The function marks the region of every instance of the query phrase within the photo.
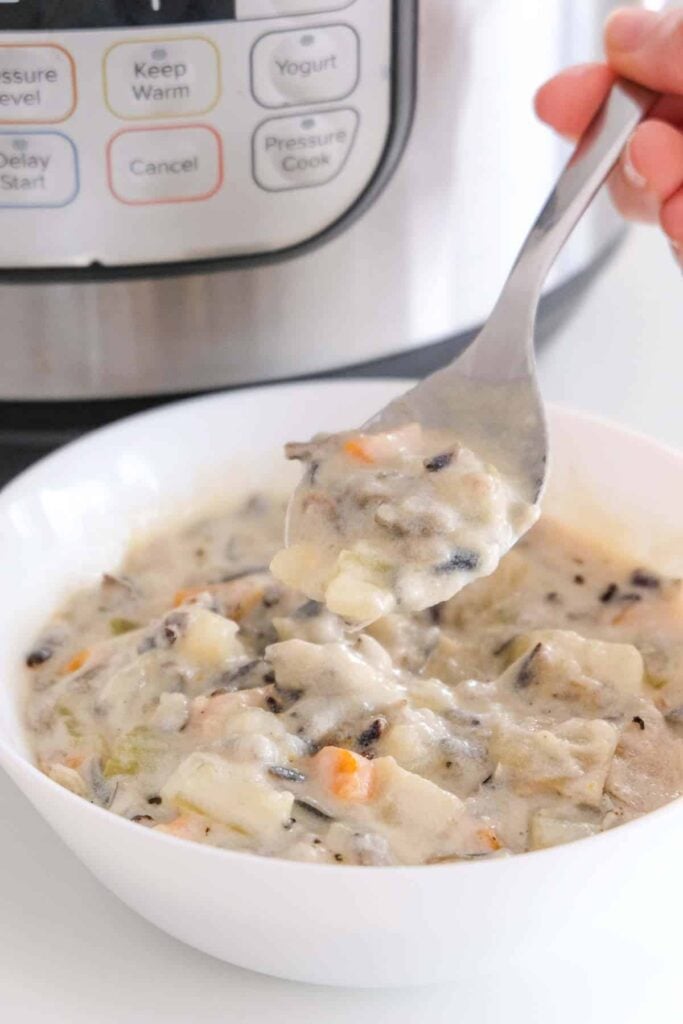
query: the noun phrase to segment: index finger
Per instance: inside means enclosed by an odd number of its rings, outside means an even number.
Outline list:
[[[605,28],[605,49],[610,66],[620,74],[656,91],[683,95],[683,9],[678,9],[662,14],[640,9],[627,8],[615,11],[609,18]]]

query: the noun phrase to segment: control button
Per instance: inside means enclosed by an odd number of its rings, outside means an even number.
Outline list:
[[[358,114],[351,108],[310,115],[275,118],[260,125],[255,132],[253,143],[254,177],[260,187],[269,191],[280,191],[324,185],[336,177],[346,162],[354,143],[359,121]]]
[[[300,0],[235,0],[236,19],[241,20],[247,20],[283,16],[312,14],[338,10],[348,7],[354,0]]]
[[[108,172],[111,191],[120,202],[131,204],[148,204],[193,201],[207,199],[218,191],[223,181],[222,145],[218,132],[206,126],[194,125],[168,128],[130,129],[122,131],[112,138],[108,147]]]
[[[348,26],[334,25],[328,27],[293,31],[268,33],[258,40],[252,50],[252,86],[255,97],[260,104],[267,107],[278,107],[330,101],[343,98],[351,93],[357,84],[359,73],[359,41],[356,32]]]
[[[110,48],[105,57],[104,72],[106,102],[114,114],[124,119],[159,118],[204,114],[218,102],[220,90],[219,54],[213,43],[200,37],[188,37],[129,43],[119,43]]]
[[[60,46],[49,44],[23,45],[0,45],[0,123],[20,124],[25,123],[52,123],[64,120],[72,114],[76,103],[75,68],[71,55]]]
[[[79,189],[78,161],[75,146],[71,140],[60,132],[30,132],[23,134],[1,132],[0,137],[0,207],[59,207],[67,205],[75,199]]]

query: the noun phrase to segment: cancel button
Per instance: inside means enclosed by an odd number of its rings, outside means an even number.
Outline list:
[[[253,149],[254,177],[261,188],[270,191],[278,191],[323,185],[335,178],[344,166],[353,147],[358,127],[358,114],[351,108],[311,115],[275,118],[259,126],[254,136]]]
[[[189,201],[207,199],[219,189],[223,176],[222,145],[218,133],[204,124],[174,128],[131,129],[120,132],[110,142],[108,149],[108,165],[110,188],[116,198],[125,203],[138,205]]]
[[[176,175],[181,174],[198,174],[200,169],[199,156],[194,156],[183,159],[173,160],[151,161],[140,158],[135,158],[130,161],[129,168],[131,174],[138,176]]]

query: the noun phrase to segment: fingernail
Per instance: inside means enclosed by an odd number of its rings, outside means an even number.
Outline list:
[[[658,20],[656,12],[637,9],[624,9],[614,12],[608,19],[605,29],[606,47],[624,52],[635,50],[640,46]]]
[[[638,189],[644,188],[647,184],[647,180],[637,169],[633,161],[632,152],[632,139],[630,139],[625,148],[622,161],[622,169],[624,177],[631,186]]]

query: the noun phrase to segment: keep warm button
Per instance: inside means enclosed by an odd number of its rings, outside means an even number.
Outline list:
[[[219,55],[215,46],[208,40],[196,37],[178,38],[148,42],[116,43],[108,52],[105,59],[104,72],[106,99],[111,111],[120,118],[129,119],[161,118],[204,114],[216,104],[220,93]]]
[[[312,115],[275,118],[259,126],[255,134],[253,144],[254,176],[259,186],[268,191],[279,191],[323,185],[335,178],[346,162],[354,143],[358,126],[358,115],[353,109],[343,109]]]
[[[220,135],[213,129],[201,124],[181,127],[134,129],[124,130],[113,137],[108,146],[108,172],[111,191],[120,202],[136,205],[195,201],[208,199],[218,191],[223,181],[223,162]]]
[[[78,164],[75,146],[70,139],[58,132],[38,132],[14,133],[0,133],[0,207],[32,208],[37,207],[59,207],[66,206],[75,199],[79,188]]]

